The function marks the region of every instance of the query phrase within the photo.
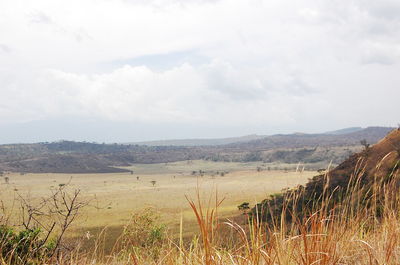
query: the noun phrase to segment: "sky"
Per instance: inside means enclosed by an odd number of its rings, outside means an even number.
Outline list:
[[[50,141],[63,139],[105,142],[128,142],[161,139],[226,137],[250,134],[267,134],[301,132],[320,132],[354,126],[396,126],[400,121],[400,0],[394,0],[164,0],[1,0],[0,5],[0,143]]]

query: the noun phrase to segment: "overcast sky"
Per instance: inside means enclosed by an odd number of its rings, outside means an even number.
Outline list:
[[[156,139],[218,137],[252,134],[268,134],[296,132],[318,132],[352,126],[396,126],[400,121],[400,0],[394,0],[200,0],[24,0],[1,0],[0,5],[0,143],[46,141],[61,139],[114,142],[138,141]]]

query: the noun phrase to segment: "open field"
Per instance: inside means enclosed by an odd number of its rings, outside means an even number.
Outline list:
[[[94,233],[100,228],[107,226],[116,233],[126,223],[133,212],[146,207],[153,207],[160,213],[162,222],[166,223],[171,230],[177,231],[181,215],[183,213],[184,227],[184,235],[191,235],[197,228],[194,221],[194,217],[184,196],[194,197],[196,192],[198,186],[203,198],[209,198],[210,194],[217,190],[219,199],[225,198],[220,210],[221,215],[227,217],[238,215],[237,205],[247,200],[252,205],[266,198],[268,194],[276,193],[287,187],[291,187],[304,183],[317,173],[310,171],[298,172],[292,171],[272,170],[276,167],[283,168],[295,168],[297,165],[269,165],[271,170],[257,171],[257,167],[262,167],[261,163],[233,163],[198,161],[186,161],[163,164],[139,164],[128,168],[134,173],[80,174],[7,174],[10,183],[6,184],[2,178],[0,187],[1,191],[0,197],[9,208],[12,204],[17,193],[24,197],[34,201],[49,194],[61,184],[69,183],[68,189],[80,189],[82,193],[81,199],[90,200],[90,205],[85,208],[74,226],[72,235],[78,235],[85,231],[90,231]],[[203,176],[199,175],[199,170],[204,171]],[[151,181],[156,181],[154,187]],[[268,168],[265,164],[263,168]],[[224,172],[223,177],[220,172]]]
[[[245,216],[238,213],[237,205],[246,201],[253,205],[271,194],[306,181],[317,172],[295,170],[304,166],[286,164],[246,163],[229,163],[198,161],[191,161],[157,164],[136,165],[125,168],[125,173],[91,174],[17,174],[5,173],[0,181],[1,201],[0,218],[5,239],[2,243],[6,250],[2,255],[10,259],[14,257],[23,260],[38,259],[45,264],[97,264],[268,264],[399,264],[399,195],[399,130],[396,130],[372,147],[366,146],[364,151],[353,155],[325,175],[315,176],[302,188],[287,190],[260,204],[252,212],[256,218],[245,220]],[[81,212],[77,221],[67,234],[63,234],[63,226],[73,204],[64,192],[64,188],[45,205],[50,207],[34,215],[34,222],[24,228],[8,221],[4,216],[10,216],[9,208],[22,196],[35,205],[41,198],[63,186],[67,189],[83,191],[81,199],[90,201],[90,205]],[[221,207],[214,207],[214,201],[211,195],[215,191],[225,200]],[[37,225],[51,231],[44,239],[36,237]],[[190,209],[185,197],[193,198],[200,192],[200,204],[192,203]],[[30,240],[29,249],[21,251],[22,240]],[[161,219],[154,218],[153,211],[146,211],[149,206],[160,214]],[[218,211],[218,218],[207,210],[208,199],[213,212]],[[61,235],[55,240],[49,237],[50,233]],[[52,224],[57,224],[56,230],[47,227]],[[178,228],[183,218],[182,234]],[[42,213],[49,213],[47,219]],[[67,207],[57,207],[62,203]],[[53,245],[60,241],[62,245]],[[197,221],[192,212],[196,213]]]

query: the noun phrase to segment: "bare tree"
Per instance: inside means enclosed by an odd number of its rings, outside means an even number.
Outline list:
[[[57,250],[58,251],[64,235],[72,223],[76,218],[82,208],[88,205],[88,201],[81,201],[78,199],[80,194],[80,190],[74,190],[71,194],[67,192],[63,189],[59,189],[57,192],[53,193],[52,197],[53,201],[52,208],[50,212],[56,215],[60,231],[56,241],[55,250],[53,253],[53,257]]]
[[[46,244],[51,234],[57,229],[58,233],[56,236],[55,245],[50,256],[53,258],[60,250],[66,232],[77,217],[82,208],[88,205],[89,201],[80,200],[80,190],[68,191],[67,188],[69,183],[59,186],[58,189],[52,191],[51,195],[34,204],[30,198],[27,198],[17,193],[20,204],[22,225],[26,229],[39,228],[46,233],[41,245],[42,246]]]

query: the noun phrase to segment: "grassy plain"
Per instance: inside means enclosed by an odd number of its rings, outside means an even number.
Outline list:
[[[15,201],[17,193],[33,202],[49,194],[60,185],[68,183],[68,189],[81,189],[81,199],[90,200],[90,205],[85,208],[72,229],[71,236],[76,236],[86,231],[90,231],[95,234],[100,228],[109,227],[110,233],[116,236],[133,212],[148,207],[153,207],[160,213],[161,221],[174,231],[178,231],[181,214],[183,215],[184,229],[184,235],[192,235],[197,228],[194,216],[185,197],[195,197],[197,187],[199,187],[202,198],[209,198],[210,194],[217,191],[220,199],[225,198],[220,210],[220,215],[226,217],[238,215],[237,205],[245,201],[253,205],[271,194],[278,192],[287,187],[292,187],[306,182],[311,177],[317,174],[313,171],[295,172],[296,165],[282,165],[272,164],[268,165],[257,162],[245,163],[211,162],[207,161],[184,161],[175,163],[157,164],[138,164],[128,168],[134,173],[88,174],[22,174],[10,173],[6,175],[9,179],[8,185],[1,179],[0,192],[0,198],[9,209]],[[290,168],[290,171],[274,170],[276,168]],[[203,176],[199,175],[199,170],[203,172]],[[257,172],[257,167],[264,169]],[[151,181],[155,181],[154,187]]]

